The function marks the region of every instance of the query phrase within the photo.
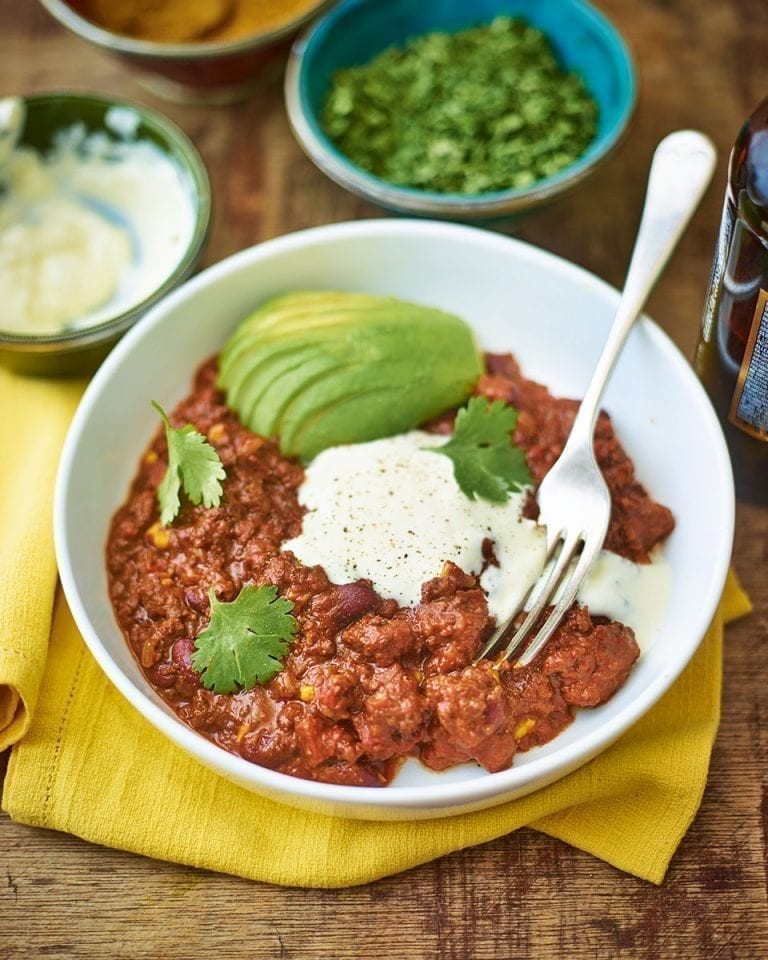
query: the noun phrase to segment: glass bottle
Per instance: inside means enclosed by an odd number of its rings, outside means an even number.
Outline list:
[[[741,500],[768,503],[768,97],[757,108],[741,129],[731,153],[721,226],[695,360],[696,369],[720,417],[733,462],[737,494]]]

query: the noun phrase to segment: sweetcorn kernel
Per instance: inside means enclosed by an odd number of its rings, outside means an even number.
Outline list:
[[[301,685],[299,693],[300,699],[305,702],[308,702],[312,700],[314,696],[315,689],[313,685]]]
[[[516,741],[520,740],[532,731],[536,725],[536,721],[532,718],[526,718],[517,724],[513,732],[513,736]]]
[[[158,461],[158,454],[154,450],[150,450],[146,455],[144,459],[146,464],[152,464]]]
[[[219,422],[212,425],[208,432],[208,438],[209,442],[215,444],[221,442],[226,439],[226,427],[224,423]]]
[[[154,546],[159,550],[167,549],[170,543],[170,532],[157,520],[147,531],[147,536]]]

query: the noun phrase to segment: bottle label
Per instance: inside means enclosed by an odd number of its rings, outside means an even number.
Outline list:
[[[759,294],[743,359],[741,364],[728,418],[731,423],[745,432],[757,438],[768,440],[768,291],[761,289]]]

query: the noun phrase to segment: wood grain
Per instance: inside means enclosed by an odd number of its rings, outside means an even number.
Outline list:
[[[0,815],[0,958],[186,958],[206,955],[291,960],[556,958],[744,960],[768,955],[766,864],[768,701],[765,691],[765,638],[768,633],[768,510],[739,505],[734,562],[755,604],[755,614],[727,631],[722,722],[702,807],[661,888],[652,887],[551,839],[526,830],[365,887],[332,892],[276,888],[150,860],[88,844],[73,837],[22,827]],[[581,264],[616,285],[621,283],[639,214],[647,164],[656,140],[676,126],[695,126],[710,134],[721,150],[717,179],[647,308],[690,357],[695,342],[718,223],[728,150],[740,123],[768,88],[765,47],[768,13],[764,0],[599,0],[625,34],[640,68],[641,96],[631,130],[616,154],[577,193],[520,226],[518,235]],[[197,144],[212,175],[216,212],[206,260],[210,263],[255,242],[310,225],[382,214],[329,183],[303,156],[288,130],[277,80],[248,102],[224,108],[193,108],[164,103],[147,94],[121,64],[65,33],[37,3],[0,0],[0,95],[70,87],[124,95],[154,105],[177,121]]]

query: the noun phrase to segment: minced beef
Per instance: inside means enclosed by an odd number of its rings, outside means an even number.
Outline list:
[[[624,681],[639,652],[632,630],[574,606],[540,655],[527,667],[473,660],[495,626],[477,579],[448,561],[440,575],[422,586],[421,603],[410,609],[379,597],[367,580],[336,586],[320,567],[304,567],[280,545],[300,532],[303,512],[297,500],[304,469],[281,455],[277,444],[243,428],[215,388],[216,364],[212,359],[199,370],[192,393],[170,416],[175,427],[191,422],[215,447],[227,473],[221,506],[209,509],[186,502],[171,527],[160,526],[156,494],[168,461],[164,433],[159,431],[142,459],[127,500],[112,519],[107,548],[110,593],[117,619],[149,682],[185,722],[223,748],[252,762],[299,777],[341,784],[378,786],[390,783],[404,757],[415,756],[437,771],[472,759],[492,772],[510,766],[515,753],[549,741],[573,720],[573,707],[593,707],[607,700]],[[272,584],[293,603],[298,629],[283,669],[267,685],[226,695],[206,690],[191,662],[195,639],[209,623],[209,588],[222,600],[232,601],[247,584]],[[476,393],[512,403],[520,412],[514,440],[524,448],[533,476],[538,482],[558,456],[570,428],[577,403],[551,397],[545,387],[524,379],[513,357],[491,355]],[[615,438],[609,417],[602,413],[596,433],[595,448],[613,495],[614,507],[607,547],[632,560],[646,563],[650,549],[671,531],[671,512],[651,500],[635,479],[632,464]],[[451,415],[430,425],[436,431],[451,429]]]

